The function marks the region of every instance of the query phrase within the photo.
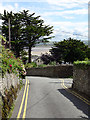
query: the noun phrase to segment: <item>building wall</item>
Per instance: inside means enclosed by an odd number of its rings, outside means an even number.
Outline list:
[[[34,76],[38,76],[51,77],[55,77],[53,78],[57,77],[55,78],[61,78],[59,77],[64,78],[68,77],[73,76],[73,65],[60,65],[58,66],[50,66],[39,68],[33,68],[27,69],[27,75]]]

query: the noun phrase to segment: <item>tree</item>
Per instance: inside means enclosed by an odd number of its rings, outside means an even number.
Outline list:
[[[22,52],[21,50],[21,60],[22,60],[25,65],[28,59],[27,54],[27,53],[24,49]]]
[[[13,13],[11,12],[9,13],[4,10],[4,15],[2,15],[2,21],[3,19],[2,26],[3,24],[2,29],[3,36],[5,36],[7,40],[6,43],[7,49],[9,46],[9,32],[8,28],[9,30],[8,23],[9,18],[10,18],[12,22],[13,17]],[[11,21],[11,25],[12,27],[12,23]],[[11,31],[12,31],[12,30],[11,29]]]
[[[90,61],[90,48],[88,46],[88,49],[86,51],[86,56]]]
[[[26,10],[28,11],[23,10],[25,11],[21,12],[22,17],[23,31],[22,38],[24,42],[25,40],[25,47],[28,48],[29,60],[29,64],[31,61],[31,51],[32,47],[35,47],[35,45],[41,43],[41,42],[45,43],[49,41],[47,40],[53,38],[49,36],[52,32],[54,30],[52,29],[53,27],[54,26],[44,25],[44,21],[42,19],[38,19],[40,18],[40,16],[34,17],[35,13],[31,14],[27,13],[30,11]]]
[[[42,54],[41,59],[44,63],[45,64],[47,65],[48,64],[51,62],[53,62],[55,60],[52,55],[51,55],[47,53],[46,54]]]
[[[13,51],[15,51],[17,57],[21,56],[20,55],[20,52],[25,48],[29,49],[28,50],[29,60],[29,64],[31,61],[31,51],[32,47],[35,47],[35,45],[41,43],[41,42],[45,43],[49,41],[47,40],[50,39],[54,36],[50,36],[53,32],[53,26],[45,25],[44,26],[44,22],[41,18],[40,20],[40,16],[34,17],[35,13],[31,14],[30,15],[28,9],[27,11],[23,10],[22,12],[16,13],[11,13],[13,12],[7,13],[9,12],[4,11],[4,15],[2,15],[2,19],[4,20],[3,24],[2,31],[8,41],[8,18],[12,19],[11,20],[11,46]]]
[[[10,24],[11,38],[11,50],[14,51],[14,52],[16,56],[16,57],[20,57],[20,53],[23,49],[24,46],[22,45],[24,45],[22,40],[21,39],[22,28],[20,14],[18,13],[12,13],[12,11],[9,13],[5,11],[7,10],[4,10],[4,15],[2,15],[2,20],[5,21],[1,24],[3,25],[2,28],[2,32],[5,37],[6,37],[7,41],[7,47],[10,47],[8,46],[9,42],[9,38],[8,35],[9,37],[8,26],[8,20],[10,17]]]
[[[86,57],[86,51],[88,48],[88,46],[87,46],[82,42],[79,40],[68,38],[70,39],[65,40],[65,39],[62,41],[54,43],[54,47],[52,47],[52,49],[50,51],[53,56],[57,62],[60,61],[64,61],[66,63],[67,62],[72,63],[77,60],[84,60]]]
[[[22,39],[22,35],[21,37],[22,33],[22,30],[21,17],[20,13],[14,13],[14,17],[13,22],[11,29],[12,29],[11,38],[11,42],[12,50],[15,51],[16,57],[20,57],[20,53],[23,51],[24,47],[24,41]]]

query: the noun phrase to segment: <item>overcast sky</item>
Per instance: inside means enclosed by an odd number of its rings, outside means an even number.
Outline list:
[[[88,4],[89,0],[26,0],[22,2],[22,0],[0,0],[0,13],[3,13],[3,10],[11,11],[16,12],[24,10],[30,10],[30,14],[31,13],[35,12],[37,17],[37,15],[40,15],[42,17],[40,18],[44,20],[46,25],[53,25],[54,27],[54,31],[53,36],[54,34],[55,38],[51,40],[55,41],[59,41],[69,37],[75,38],[83,40],[88,40]]]

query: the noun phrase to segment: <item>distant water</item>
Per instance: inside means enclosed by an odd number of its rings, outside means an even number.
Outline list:
[[[31,51],[32,55],[36,55],[40,56],[42,54],[49,53],[49,51],[53,45],[54,44],[50,43],[46,45],[41,44],[37,45],[35,45],[37,46],[32,48],[32,53]],[[83,41],[84,42],[87,46],[87,41]],[[27,50],[26,49],[26,51],[27,51]]]
[[[33,48],[32,49],[32,55],[36,55],[40,56],[42,54],[49,53],[49,51],[51,48],[51,46],[47,46],[41,45],[42,46],[37,46]]]

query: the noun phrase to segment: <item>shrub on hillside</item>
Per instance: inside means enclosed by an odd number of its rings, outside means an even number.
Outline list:
[[[13,52],[8,49],[5,49],[3,46],[2,48],[2,64],[1,69],[2,67],[2,73],[4,74],[2,74],[4,78],[4,75],[7,71],[9,73],[13,73],[17,74],[19,71],[19,77],[22,76],[23,72],[23,66],[22,68],[23,63],[21,59],[20,61],[20,58],[15,59],[17,58],[15,57]]]

